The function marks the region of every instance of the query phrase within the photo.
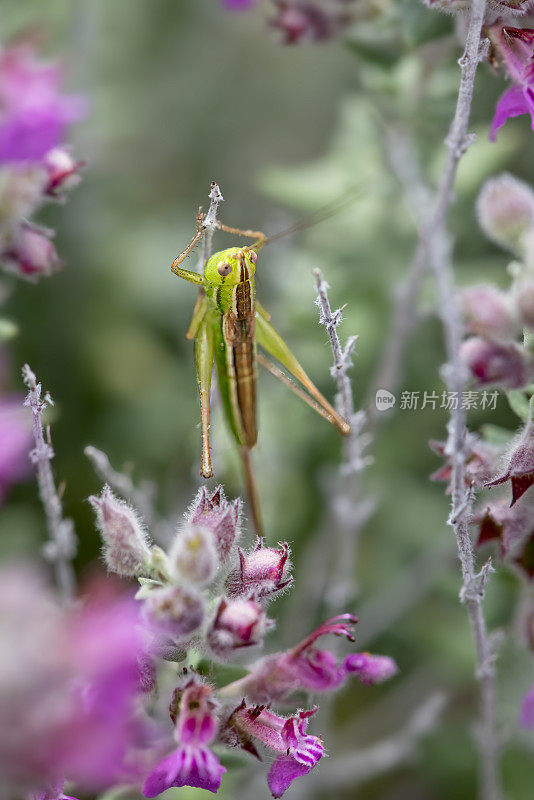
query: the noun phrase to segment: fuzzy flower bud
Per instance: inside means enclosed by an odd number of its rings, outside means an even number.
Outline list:
[[[50,196],[55,197],[60,196],[63,191],[73,188],[81,182],[81,178],[78,173],[79,169],[83,166],[83,162],[74,160],[68,150],[62,147],[56,147],[49,151],[44,158],[44,164],[47,174],[47,184],[45,188],[45,193]]]
[[[514,343],[506,344],[501,344],[478,337],[472,337],[461,343],[459,350],[460,358],[480,385],[497,384],[509,389],[519,388],[526,385],[530,380],[534,371],[534,365],[531,358],[523,349]]]
[[[345,667],[348,673],[354,674],[364,686],[370,686],[388,680],[398,672],[398,668],[394,660],[388,656],[374,655],[367,653],[356,653],[348,656],[345,662]]]
[[[525,280],[520,282],[517,286],[516,304],[522,325],[527,328],[534,329],[534,280]]]
[[[178,533],[175,539],[169,556],[171,567],[177,576],[199,584],[207,583],[213,579],[218,567],[218,558],[213,535],[210,530],[198,525],[188,525]]]
[[[280,30],[283,35],[283,43],[287,45],[308,42],[318,42],[330,40],[340,33],[343,28],[350,20],[350,15],[309,0],[273,0],[277,10],[277,14],[270,22],[271,27]]]
[[[202,487],[198,492],[186,516],[186,521],[193,525],[205,528],[213,534],[216,549],[220,559],[224,561],[228,558],[232,550],[234,543],[240,534],[241,500],[238,498],[232,501],[227,500],[222,486],[219,485],[210,496],[206,488]]]
[[[534,227],[534,193],[528,185],[507,173],[503,174],[486,182],[477,199],[477,211],[479,223],[485,234],[492,240],[502,246],[515,252],[521,249],[521,241],[524,235]]]
[[[228,601],[223,597],[219,604],[215,618],[207,636],[208,643],[213,652],[220,656],[225,656],[235,649],[254,645],[258,643],[265,631],[272,623],[266,616],[262,607],[252,600],[241,599]]]
[[[49,276],[62,266],[51,239],[52,231],[37,228],[27,223],[23,223],[16,232],[15,238],[0,254],[0,258],[8,271],[31,280],[41,276]]]
[[[463,312],[468,333],[485,337],[491,339],[512,339],[518,332],[518,324],[514,315],[510,298],[503,292],[490,285],[472,286],[460,293],[460,303]]]
[[[498,485],[510,480],[512,488],[512,505],[527,491],[534,482],[534,423],[528,422],[520,436],[516,442],[510,454],[505,472],[500,476],[484,485],[489,487]]]
[[[191,587],[177,586],[170,586],[153,589],[145,600],[143,614],[147,623],[157,631],[168,636],[174,640],[187,636],[200,627],[204,618],[204,601],[199,592]]]
[[[138,516],[131,506],[116,497],[108,486],[104,486],[101,496],[91,496],[89,500],[96,512],[97,522],[104,544],[104,560],[109,570],[123,576],[138,576],[145,573],[151,557],[150,549],[147,544],[147,536]]]
[[[287,576],[290,566],[289,558],[290,552],[287,543],[283,543],[277,548],[264,547],[260,539],[255,549],[248,554],[239,548],[240,566],[229,574],[226,585],[229,596],[247,595],[260,598],[272,595],[286,588],[291,583],[292,578]]]

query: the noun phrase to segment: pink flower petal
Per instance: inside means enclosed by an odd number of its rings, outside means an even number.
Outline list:
[[[497,130],[502,127],[509,118],[529,113],[530,109],[522,87],[518,86],[512,86],[498,100],[494,116],[491,124],[491,128],[489,137],[491,141],[495,141]]]

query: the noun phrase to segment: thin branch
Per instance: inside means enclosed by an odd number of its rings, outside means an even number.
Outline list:
[[[327,604],[332,610],[341,610],[352,600],[356,590],[354,574],[354,564],[358,534],[373,511],[374,505],[370,498],[363,499],[359,490],[360,474],[371,460],[364,454],[370,440],[367,434],[361,433],[367,419],[364,411],[355,412],[352,385],[348,371],[353,366],[351,356],[358,337],[354,336],[349,337],[343,349],[336,329],[341,322],[343,308],[332,311],[328,295],[328,285],[317,268],[314,272],[318,294],[316,303],[320,311],[319,322],[326,327],[332,349],[334,361],[331,373],[337,385],[336,406],[339,413],[351,423],[352,429],[344,442],[344,452],[341,473],[328,493],[330,512],[328,518],[336,520],[337,545],[332,550],[332,563],[329,585],[324,587]],[[322,536],[321,541],[327,541],[328,537]]]
[[[474,138],[467,134],[475,78],[482,51],[481,37],[486,8],[486,0],[473,0],[471,10],[464,54],[460,60],[461,77],[455,113],[446,142],[448,153],[429,220],[422,228],[416,253],[416,259],[421,258],[427,262],[436,282],[439,312],[443,324],[448,364],[444,369],[444,376],[450,391],[461,393],[465,387],[467,375],[458,355],[459,346],[463,335],[463,327],[457,303],[451,257],[451,246],[446,227],[459,161]],[[449,523],[455,532],[463,579],[461,596],[466,605],[476,647],[476,675],[481,687],[482,720],[478,738],[480,757],[480,796],[485,800],[498,800],[501,796],[498,763],[499,748],[497,730],[494,656],[488,635],[482,609],[483,586],[484,580],[477,579],[472,544],[468,527],[471,498],[466,488],[465,476],[466,460],[466,413],[459,403],[457,408],[451,410],[446,451],[452,465],[451,495],[452,505]]]
[[[113,468],[107,455],[102,451],[92,446],[86,446],[84,452],[91,462],[97,474],[107,483],[132,504],[139,512],[150,527],[155,519],[154,499],[155,487],[153,483],[149,482],[144,483],[139,488],[135,486],[130,476]]]
[[[63,518],[62,504],[56,489],[50,461],[54,456],[48,427],[46,434],[46,442],[42,422],[42,414],[47,405],[53,405],[52,399],[47,391],[42,397],[42,389],[29,365],[25,364],[22,369],[23,380],[28,389],[28,393],[23,405],[31,409],[33,428],[33,434],[35,446],[30,455],[31,460],[35,464],[40,497],[44,508],[49,538],[44,550],[46,557],[54,563],[58,587],[64,602],[69,602],[73,597],[75,586],[75,577],[71,562],[76,552],[77,543],[72,520]]]
[[[217,183],[212,181],[209,194],[210,204],[208,211],[202,221],[202,227],[205,232],[202,241],[197,267],[197,271],[202,273],[204,265],[211,255],[212,251],[212,245],[213,233],[219,229],[219,223],[217,219],[218,206],[224,199]]]
[[[421,284],[426,273],[426,253],[422,249],[417,252],[409,271],[403,281],[396,287],[393,303],[393,317],[386,344],[371,384],[368,401],[368,431],[374,434],[379,423],[384,420],[386,415],[378,411],[375,401],[376,392],[381,388],[394,393],[399,386],[402,360],[410,337],[417,323],[416,304]],[[432,195],[421,174],[416,152],[408,135],[400,127],[388,125],[384,132],[387,155],[392,169],[403,189],[404,194],[412,211],[420,235],[427,224],[432,205]]]

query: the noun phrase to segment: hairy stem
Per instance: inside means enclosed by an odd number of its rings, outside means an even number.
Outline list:
[[[355,414],[352,386],[348,371],[352,365],[351,356],[358,337],[354,336],[349,337],[343,349],[336,329],[342,320],[342,309],[332,310],[328,295],[328,285],[317,268],[314,272],[318,294],[316,303],[320,311],[320,321],[326,328],[332,349],[334,361],[331,373],[337,385],[336,406],[339,413],[351,423],[352,430],[344,442],[342,473],[329,495],[331,509],[330,516],[336,520],[337,544],[333,551],[333,563],[331,569],[330,586],[327,590],[327,603],[332,610],[342,609],[355,595],[354,564],[358,534],[373,509],[368,500],[360,499],[359,477],[367,462],[364,451],[369,439],[361,433],[365,422],[365,414],[361,411]]]
[[[435,279],[439,311],[443,326],[448,363],[445,369],[445,378],[449,389],[461,398],[466,382],[466,374],[457,354],[464,330],[456,300],[454,278],[451,259],[451,246],[446,227],[459,162],[472,140],[467,133],[476,72],[480,58],[481,36],[486,8],[486,0],[473,0],[464,54],[460,60],[461,77],[455,113],[446,142],[448,152],[430,217],[421,230],[415,258],[425,260]],[[451,411],[446,452],[452,463],[452,505],[449,523],[455,532],[463,579],[461,597],[467,608],[476,648],[476,675],[481,687],[481,723],[478,739],[480,758],[480,797],[486,800],[498,800],[501,796],[498,765],[499,748],[497,731],[494,659],[482,609],[484,586],[488,570],[476,575],[473,550],[468,525],[471,498],[465,484],[466,454],[466,412],[459,402]]]
[[[24,405],[31,409],[34,441],[35,445],[29,456],[35,465],[40,496],[45,512],[49,541],[45,547],[45,555],[54,563],[58,587],[64,602],[69,602],[73,597],[75,585],[75,577],[71,561],[76,552],[76,539],[71,519],[64,519],[62,505],[55,484],[51,466],[51,461],[54,455],[49,432],[45,441],[42,419],[42,413],[47,405],[53,405],[52,397],[47,393],[42,397],[42,389],[30,367],[26,363],[22,370],[24,382],[29,389]]]

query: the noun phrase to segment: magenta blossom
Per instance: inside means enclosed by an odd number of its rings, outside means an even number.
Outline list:
[[[144,784],[143,793],[146,798],[155,798],[167,788],[189,786],[203,789],[216,793],[220,786],[222,775],[226,770],[208,746],[214,740],[218,726],[215,703],[212,698],[212,687],[206,684],[199,684],[193,678],[185,687],[179,699],[178,714],[175,721],[175,738],[178,743],[178,748],[157,765],[148,776]]]
[[[520,723],[525,728],[534,728],[534,685],[525,696],[522,701],[520,716]]]
[[[92,792],[107,788],[119,781],[139,777],[139,768],[126,763],[135,747],[143,745],[146,729],[139,715],[141,692],[139,659],[147,652],[139,624],[139,607],[133,598],[118,596],[99,585],[94,587],[89,599],[73,608],[61,608],[36,571],[11,565],[0,573],[0,771],[3,789],[14,798],[62,787],[63,779],[76,783],[82,791]]]
[[[230,717],[229,724],[236,731],[237,735],[247,741],[254,739],[260,741],[278,754],[271,766],[268,776],[268,785],[275,799],[281,797],[295,778],[309,773],[324,754],[324,746],[319,738],[306,732],[309,717],[316,713],[316,708],[305,711],[297,711],[295,715],[285,718],[277,715],[263,706],[248,708],[243,701]]]
[[[30,475],[32,470],[29,454],[32,443],[31,429],[22,406],[22,400],[18,397],[5,397],[0,399],[0,504],[14,483]]]
[[[63,782],[52,785],[50,784],[48,788],[42,791],[36,792],[32,792],[29,796],[28,800],[77,800],[77,798],[63,794]]]
[[[61,143],[69,125],[83,116],[86,110],[85,102],[81,97],[72,95],[64,96],[60,94],[62,71],[56,64],[47,64],[37,61],[30,44],[10,46],[0,53],[0,163],[9,164],[16,163],[41,162],[46,153]]]
[[[533,60],[534,30],[529,28],[502,27],[498,25],[489,29],[488,33],[493,44],[503,61],[508,74],[515,83],[499,98],[491,126],[490,139],[495,140],[498,129],[502,127],[509,118],[525,114],[530,114],[532,119],[532,126],[534,130],[534,64]]]
[[[329,634],[344,636],[353,642],[352,627],[358,619],[348,613],[334,618],[324,623],[299,644],[290,650],[265,657],[252,666],[250,673],[236,683],[235,687],[253,702],[266,703],[282,701],[296,691],[324,692],[332,690],[340,686],[351,673],[367,685],[389,679],[397,670],[395,662],[389,658],[367,654],[351,654],[339,663],[335,655],[331,651],[318,649],[315,644],[320,637]]]

